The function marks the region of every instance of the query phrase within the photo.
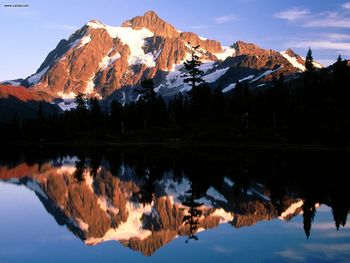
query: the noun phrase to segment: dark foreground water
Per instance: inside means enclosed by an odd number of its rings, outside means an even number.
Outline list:
[[[37,149],[0,150],[0,262],[317,262],[350,262],[350,229],[346,222],[350,206],[349,187],[349,158],[345,153],[331,152],[246,150],[238,149],[175,149],[143,148],[105,149],[99,148],[74,150],[41,148]]]

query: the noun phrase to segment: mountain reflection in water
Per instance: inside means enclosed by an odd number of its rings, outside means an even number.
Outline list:
[[[59,225],[64,225],[73,233],[88,245],[96,245],[107,240],[116,240],[122,244],[145,255],[152,255],[155,251],[179,236],[187,236],[187,242],[198,239],[197,233],[216,227],[220,224],[226,223],[231,224],[234,228],[249,227],[261,221],[274,220],[290,220],[297,215],[302,214],[305,234],[308,239],[312,230],[312,222],[321,203],[331,207],[334,220],[334,229],[345,226],[350,205],[348,192],[349,180],[349,164],[347,156],[340,153],[278,152],[217,150],[211,152],[178,149],[166,150],[145,149],[129,150],[105,150],[93,149],[77,152],[64,151],[48,152],[24,151],[0,155],[0,180],[7,183],[23,185],[34,191],[46,209],[55,219]]]

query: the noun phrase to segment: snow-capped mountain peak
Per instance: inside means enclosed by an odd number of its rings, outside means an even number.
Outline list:
[[[28,77],[22,84],[35,90],[46,93],[53,98],[67,99],[81,91],[91,97],[117,99],[123,97],[124,103],[137,99],[137,95],[133,91],[133,87],[139,85],[140,81],[146,77],[154,79],[158,93],[164,96],[169,96],[189,90],[190,86],[185,85],[181,76],[184,69],[182,63],[189,58],[191,45],[200,45],[198,56],[203,63],[202,67],[205,73],[204,79],[212,86],[233,87],[224,91],[226,92],[234,88],[234,83],[239,80],[248,81],[254,86],[258,86],[272,78],[270,74],[281,74],[290,75],[303,70],[303,59],[290,50],[281,53],[271,50],[261,48],[254,44],[238,41],[230,47],[222,46],[220,42],[201,37],[191,32],[182,32],[162,19],[154,11],[148,11],[142,16],[138,16],[126,21],[120,26],[109,26],[98,20],[91,20],[65,40],[61,40],[54,50],[50,52],[35,74]]]

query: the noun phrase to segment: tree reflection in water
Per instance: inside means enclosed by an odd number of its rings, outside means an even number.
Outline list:
[[[260,221],[280,218],[284,220],[289,220],[302,212],[305,236],[309,239],[318,204],[324,204],[332,208],[335,230],[345,226],[350,206],[350,202],[347,188],[350,184],[348,156],[340,152],[266,151],[255,151],[224,149],[169,149],[149,148],[103,149],[99,148],[77,150],[45,149],[38,150],[28,149],[0,151],[0,180],[12,183],[23,184],[34,189],[47,210],[60,224],[64,224],[83,241],[89,244],[96,244],[107,240],[114,239],[131,248],[149,255],[178,236],[187,236],[186,242],[198,239],[198,231],[215,227],[222,223],[230,223],[236,228],[252,225]],[[61,160],[67,160],[68,164]]]

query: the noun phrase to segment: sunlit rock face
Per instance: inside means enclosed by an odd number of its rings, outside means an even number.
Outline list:
[[[71,231],[88,245],[96,245],[107,240],[115,240],[130,248],[141,252],[145,255],[150,255],[163,246],[179,236],[186,236],[190,239],[196,239],[196,233],[215,227],[223,223],[228,223],[237,228],[253,225],[260,221],[278,218],[289,219],[301,211],[302,201],[286,196],[283,205],[283,213],[279,214],[271,200],[269,190],[262,185],[257,183],[251,185],[249,189],[236,191],[235,184],[229,177],[223,177],[221,187],[210,186],[204,191],[197,191],[196,182],[191,182],[185,175],[175,176],[172,170],[166,171],[157,179],[149,179],[152,175],[148,168],[143,170],[144,177],[140,178],[135,167],[122,163],[117,171],[112,174],[107,163],[92,167],[90,161],[71,156],[55,159],[38,164],[30,164],[23,162],[12,166],[0,165],[0,180],[5,182],[24,185],[35,192],[49,213],[53,215],[58,223],[67,226]]]
[[[224,46],[218,41],[204,38],[192,32],[181,32],[172,25],[161,18],[153,11],[148,11],[144,15],[135,17],[126,21],[120,26],[109,26],[97,20],[91,20],[65,40],[61,40],[53,51],[49,53],[35,74],[27,77],[22,84],[37,92],[43,92],[47,94],[46,99],[51,101],[58,98],[65,100],[71,99],[80,92],[85,94],[89,97],[96,97],[100,99],[116,99],[125,102],[135,101],[138,95],[133,92],[135,86],[140,85],[140,81],[145,78],[153,78],[159,95],[168,96],[189,90],[190,86],[183,82],[184,61],[190,58],[191,46],[200,46],[197,54],[202,63],[201,69],[204,73],[204,78],[209,85],[215,87],[222,87],[223,92],[227,92],[229,87],[238,81],[247,82],[253,88],[271,80],[273,76],[283,73],[287,77],[305,70],[304,60],[290,49],[282,53],[268,49],[264,49],[253,44],[238,41],[231,46]]]

